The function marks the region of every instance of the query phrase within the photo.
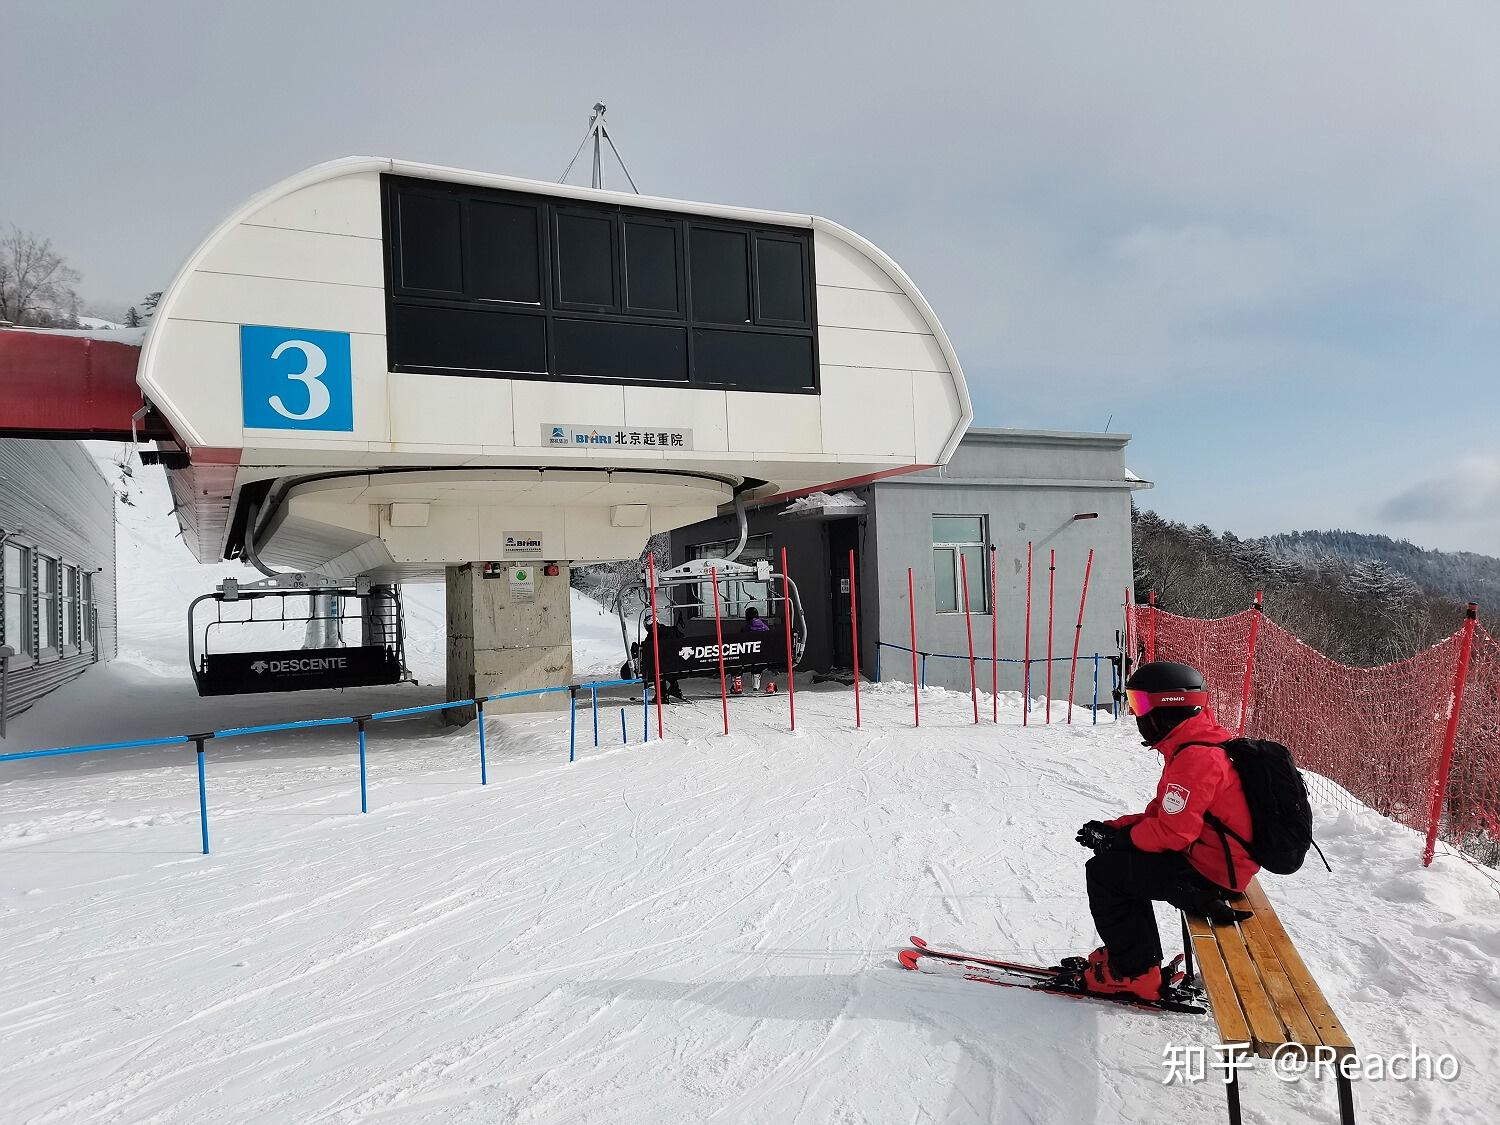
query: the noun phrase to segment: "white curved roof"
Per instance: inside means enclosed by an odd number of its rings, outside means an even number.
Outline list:
[[[318,164],[246,200],[196,248],[164,292],[144,346],[138,377],[143,390],[200,460],[237,465],[234,491],[250,480],[324,471],[519,467],[594,471],[651,470],[763,482],[754,495],[794,493],[943,464],[952,456],[973,415],[958,356],[932,308],[910,277],[881,249],[839,224],[819,217],[584,188],[384,158],[354,157]],[[391,370],[387,344],[386,251],[380,177],[388,175],[810,231],[816,293],[817,393],[795,393],[500,376],[456,377]],[[242,330],[258,325],[347,337],[352,418],[335,429],[266,426],[250,416],[248,377],[242,382]],[[553,424],[601,428],[677,429],[692,435],[689,448],[549,447],[541,435]],[[215,497],[220,511],[234,510],[234,497]]]

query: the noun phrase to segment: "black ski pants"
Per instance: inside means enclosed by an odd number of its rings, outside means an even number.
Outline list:
[[[1198,872],[1181,852],[1148,853],[1129,847],[1097,854],[1086,863],[1086,882],[1092,918],[1107,950],[1112,970],[1121,976],[1135,976],[1162,962],[1162,949],[1152,901],[1164,901],[1193,913],[1207,913],[1215,900],[1221,900],[1231,893]]]

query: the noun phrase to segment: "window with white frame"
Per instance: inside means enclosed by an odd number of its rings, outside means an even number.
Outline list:
[[[721,581],[719,585],[721,617],[725,620],[742,620],[746,609],[754,606],[762,616],[770,616],[771,612],[768,583],[756,581]],[[744,549],[735,561],[749,565],[772,558],[771,535],[755,535],[748,538]],[[694,545],[688,548],[691,560],[722,559],[739,543],[736,539]],[[698,584],[697,595],[698,605],[691,610],[695,617],[713,619],[712,583],[704,581]]]
[[[79,643],[78,598],[78,567],[64,564],[60,568],[59,592],[61,601],[61,640],[64,647],[76,649]]]
[[[990,605],[988,583],[987,518],[979,515],[935,515],[932,520],[934,589],[936,609],[939,613],[964,613],[963,597],[964,579],[967,578],[968,608],[971,613],[988,614]]]
[[[58,561],[42,556],[37,567],[37,650],[39,654],[59,647],[58,627]]]
[[[3,571],[0,581],[3,586],[3,629],[0,639],[0,646],[9,647],[18,656],[34,655],[32,636],[33,593],[32,588],[32,555],[28,547],[7,543],[0,558]]]
[[[94,597],[93,592],[93,573],[83,573],[80,578],[80,636],[85,646],[92,647],[95,642],[93,622]]]

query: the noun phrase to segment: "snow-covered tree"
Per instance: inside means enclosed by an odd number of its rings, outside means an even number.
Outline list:
[[[0,319],[14,324],[47,327],[74,327],[77,323],[79,299],[74,287],[80,279],[79,273],[68,265],[63,255],[52,247],[52,242],[12,225],[8,232],[0,236]]]

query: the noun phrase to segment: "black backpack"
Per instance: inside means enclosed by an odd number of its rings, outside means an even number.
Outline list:
[[[1276,742],[1239,737],[1224,743],[1190,743],[1186,745],[1213,745],[1222,747],[1240,780],[1249,809],[1252,828],[1250,840],[1245,839],[1212,814],[1204,813],[1204,821],[1221,835],[1231,882],[1236,880],[1227,837],[1234,837],[1261,867],[1274,873],[1291,874],[1300,869],[1310,848],[1316,848],[1312,828],[1312,814],[1306,786],[1289,749]]]

